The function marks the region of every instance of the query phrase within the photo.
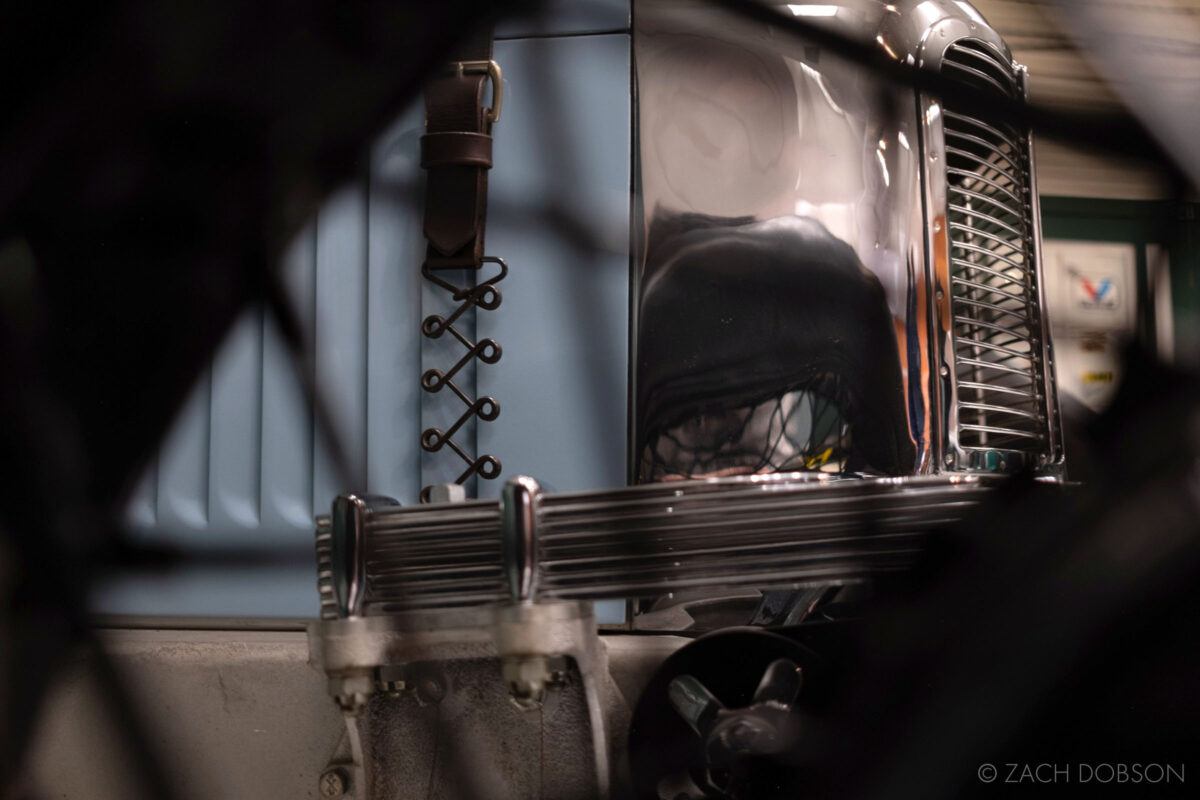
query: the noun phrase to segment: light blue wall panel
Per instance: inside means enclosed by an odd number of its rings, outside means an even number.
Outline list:
[[[423,113],[419,106],[402,115],[380,138],[373,151],[369,193],[368,260],[368,335],[366,356],[368,372],[367,447],[368,491],[394,497],[407,505],[416,504],[421,486],[421,451],[419,445],[421,407],[420,362],[421,277],[418,271],[425,249],[422,233],[419,139],[423,132]]]
[[[598,33],[628,30],[630,25],[630,0],[547,0],[541,13],[535,17],[516,18],[502,21],[496,28],[496,38],[521,38],[533,36]]]
[[[314,325],[316,379],[330,407],[332,418],[353,468],[365,475],[367,427],[367,379],[366,356],[369,348],[367,316],[367,192],[364,182],[343,189],[324,204],[317,219],[316,248],[316,307]],[[362,490],[358,487],[340,485],[325,452],[325,442],[318,436],[315,441],[317,453],[313,495],[313,508],[324,509],[332,497],[342,492]]]
[[[479,449],[501,457],[505,475],[530,474],[563,491],[625,484],[630,164],[629,36],[617,35],[497,42],[495,52],[507,75],[503,117],[494,130],[495,152],[487,245],[490,253],[506,258],[510,268],[500,309],[477,314],[478,336],[497,338],[504,348],[500,363],[479,368],[479,393],[497,397],[503,409],[497,421],[479,425]],[[560,222],[559,214],[585,223],[591,242],[581,242]],[[480,496],[498,496],[499,482],[482,482]]]
[[[499,40],[495,51],[505,70],[505,114],[496,130],[496,166],[490,177],[488,252],[508,259],[511,269],[500,310],[462,317],[460,327],[470,338],[492,336],[505,348],[499,363],[466,370],[456,379],[470,395],[492,394],[502,403],[501,419],[456,434],[471,451],[495,453],[504,462],[504,478],[527,472],[562,490],[621,484],[624,478],[630,133],[628,35]],[[451,453],[425,454],[418,444],[423,426],[449,427],[464,406],[445,392],[433,397],[418,386],[423,368],[449,369],[465,350],[448,336],[433,343],[420,335],[421,318],[431,313],[448,314],[454,304],[420,278],[423,175],[418,163],[423,111],[419,106],[399,115],[371,148],[369,173],[331,198],[284,254],[284,277],[310,337],[316,372],[351,458],[366,474],[367,490],[414,504],[421,486],[454,478],[464,467]],[[128,518],[136,536],[187,544],[310,547],[314,514],[326,513],[333,497],[340,488],[301,396],[287,352],[272,322],[256,309],[240,320],[197,386],[132,501]],[[188,570],[165,576],[107,584],[94,605],[101,612],[217,615],[308,616],[316,614],[315,568],[297,566],[255,570]],[[602,16],[559,17],[580,30],[628,26],[628,3],[597,3]],[[551,211],[568,213],[588,222],[588,244],[567,236]],[[499,482],[480,482],[479,493],[495,497]]]
[[[261,459],[263,314],[258,308],[242,317],[232,330],[229,341],[213,361],[212,372],[209,430],[208,527],[213,538],[240,538],[243,531],[257,529],[261,520]]]
[[[158,470],[155,526],[165,530],[178,531],[182,537],[188,537],[190,531],[207,532],[210,464],[211,370],[206,369],[192,397],[187,401],[174,428],[167,438],[157,463]]]
[[[127,524],[136,530],[143,530],[151,528],[157,520],[157,480],[158,464],[156,458],[149,467],[133,493],[127,512]]]
[[[313,458],[313,429],[310,415],[297,386],[297,376],[288,356],[287,345],[269,317],[264,324],[263,351],[261,446],[261,521],[259,534],[263,542],[295,541],[309,525],[314,515],[313,498],[314,463]],[[315,300],[316,256],[314,224],[300,234],[286,251],[282,267],[284,279],[306,330],[311,331]]]

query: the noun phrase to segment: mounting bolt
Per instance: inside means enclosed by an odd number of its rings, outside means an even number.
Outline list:
[[[335,798],[344,796],[347,789],[347,780],[345,772],[341,769],[336,767],[332,767],[324,771],[319,780],[319,791],[321,796],[327,798]]]
[[[531,655],[507,657],[502,662],[502,678],[507,683],[512,701],[521,711],[529,711],[540,707],[545,697],[546,684],[551,674],[546,656]]]

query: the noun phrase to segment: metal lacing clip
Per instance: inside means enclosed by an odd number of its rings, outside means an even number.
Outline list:
[[[471,307],[493,310],[500,305],[503,296],[495,284],[507,276],[509,268],[502,258],[487,256],[480,262],[497,264],[499,269],[496,275],[472,287],[459,287],[440,277],[428,263],[422,266],[422,276],[449,292],[459,305],[449,316],[430,315],[422,321],[422,332],[427,338],[436,339],[449,332],[467,351],[449,370],[429,369],[422,375],[421,384],[425,392],[436,393],[446,387],[463,402],[465,410],[448,429],[428,428],[421,434],[420,444],[426,452],[437,452],[447,446],[467,464],[465,471],[456,478],[455,483],[462,484],[474,474],[489,480],[497,478],[501,472],[501,462],[493,455],[470,456],[452,437],[473,417],[485,422],[493,421],[500,415],[500,404],[491,396],[473,399],[454,383],[454,377],[473,360],[492,365],[500,359],[502,350],[498,342],[490,338],[474,343],[453,325]],[[421,493],[421,502],[429,502],[431,487],[425,487]]]

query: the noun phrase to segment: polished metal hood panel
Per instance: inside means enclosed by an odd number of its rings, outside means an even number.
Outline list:
[[[920,190],[919,122],[912,93],[884,85],[863,68],[771,29],[673,3],[646,3],[638,14],[635,45],[640,125],[637,133],[643,209],[638,288],[635,455],[640,481],[789,470],[900,475],[929,471],[932,439],[924,264],[926,259]],[[883,4],[859,3],[842,6],[822,22],[866,34],[879,28]]]

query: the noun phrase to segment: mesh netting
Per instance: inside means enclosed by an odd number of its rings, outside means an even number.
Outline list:
[[[642,482],[701,477],[793,471],[812,471],[837,474],[851,470],[853,444],[850,424],[845,413],[832,398],[839,396],[836,376],[825,376],[820,386],[794,389],[774,398],[737,408],[718,407],[700,410],[680,423],[651,433],[641,453],[638,477]]]

